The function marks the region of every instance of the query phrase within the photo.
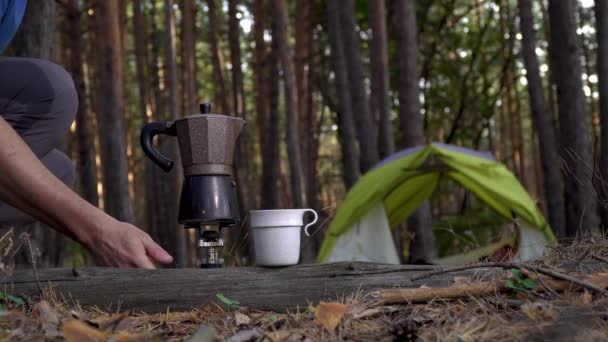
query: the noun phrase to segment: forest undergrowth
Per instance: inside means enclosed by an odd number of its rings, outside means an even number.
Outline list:
[[[295,312],[273,312],[253,310],[223,296],[218,296],[217,301],[190,311],[153,314],[82,306],[68,298],[60,298],[50,286],[43,288],[42,295],[30,298],[16,297],[1,291],[0,334],[2,341],[288,341],[476,341],[484,340],[503,341],[525,340],[530,341],[603,341],[608,332],[608,239],[601,237],[569,241],[552,250],[541,260],[522,264],[507,262],[482,263],[468,266],[477,269],[496,267],[503,269],[490,276],[484,275],[452,278],[453,284],[442,288],[431,288],[424,285],[414,289],[399,289],[400,300],[383,301],[379,292],[361,292],[338,298],[331,298]],[[5,238],[0,239],[3,257],[1,267],[6,274],[12,272],[7,261],[16,243]],[[456,268],[432,272],[448,274]],[[430,274],[416,276],[422,280]]]

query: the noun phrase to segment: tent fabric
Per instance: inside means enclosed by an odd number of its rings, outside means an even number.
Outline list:
[[[342,235],[337,241],[334,249],[332,253],[328,258],[327,262],[341,261],[345,260],[354,261],[371,262],[389,264],[400,264],[400,258],[392,236],[385,209],[382,202],[378,202],[369,212],[369,213],[358,222],[354,226],[348,233]],[[368,227],[374,227],[374,229],[368,229]]]
[[[554,247],[557,243],[550,227],[532,199],[514,175],[502,164],[496,161],[491,154],[445,144],[434,143],[426,146],[419,146],[401,151],[382,161],[367,173],[363,175],[348,193],[329,227],[317,258],[319,262],[326,262],[335,246],[338,237],[351,229],[359,222],[380,202],[384,205],[388,219],[389,226],[393,227],[402,222],[418,208],[434,191],[441,177],[449,177],[474,193],[480,199],[506,219],[519,219],[521,227],[539,232],[546,244]],[[525,237],[539,237],[528,232]],[[529,246],[528,251],[534,250]]]

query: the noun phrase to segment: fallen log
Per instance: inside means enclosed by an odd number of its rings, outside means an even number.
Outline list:
[[[422,280],[412,280],[411,278],[439,269],[438,267],[418,265],[389,265],[369,263],[348,262],[316,265],[301,265],[283,268],[268,268],[246,267],[215,269],[159,269],[155,270],[106,268],[48,269],[38,270],[37,274],[42,287],[50,287],[61,298],[70,299],[82,305],[99,307],[105,310],[132,310],[150,313],[190,310],[218,301],[217,293],[252,309],[282,311],[300,308],[305,309],[321,300],[331,300],[360,291],[364,293],[377,290],[396,288],[417,288],[421,286],[439,287],[451,285],[455,276],[468,277],[475,275],[485,277],[497,274],[501,270],[491,269],[466,270],[447,274],[431,276]],[[2,280],[2,290],[17,296],[28,297],[39,295],[40,290],[34,272],[30,270],[21,270]]]

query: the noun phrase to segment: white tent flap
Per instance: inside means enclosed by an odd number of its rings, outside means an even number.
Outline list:
[[[350,261],[355,261],[374,262],[388,264],[400,264],[399,256],[392,236],[385,209],[383,203],[380,202],[372,209],[351,229],[337,238],[336,243],[327,262]]]
[[[543,232],[537,229],[534,229],[527,227],[522,223],[519,230],[518,255],[517,257],[522,261],[527,261],[533,259],[539,258],[543,256],[546,248],[549,246],[549,243]]]

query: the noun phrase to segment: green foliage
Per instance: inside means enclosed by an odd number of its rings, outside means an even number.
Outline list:
[[[220,293],[216,294],[216,296],[221,302],[227,305],[231,308],[238,308],[240,305],[240,303],[241,302],[230,299],[223,295],[223,293]]]
[[[474,194],[465,191],[462,186],[450,180],[445,180],[440,183],[438,188],[432,197],[432,201],[452,203],[454,195],[457,199],[456,204],[458,211],[451,212],[434,220],[433,229],[438,250],[438,256],[443,257],[463,253],[496,241],[500,236],[507,221],[495,211],[479,201]],[[457,196],[461,191],[467,198]],[[463,209],[461,201],[466,201]]]
[[[25,302],[22,298],[11,295],[2,291],[0,291],[0,299],[8,300],[13,302],[13,303],[22,305],[26,303]]]
[[[533,290],[537,288],[537,284],[530,278],[524,277],[519,269],[512,268],[511,271],[513,278],[507,279],[505,283],[507,287],[512,289],[514,293],[518,292],[523,291]]]

